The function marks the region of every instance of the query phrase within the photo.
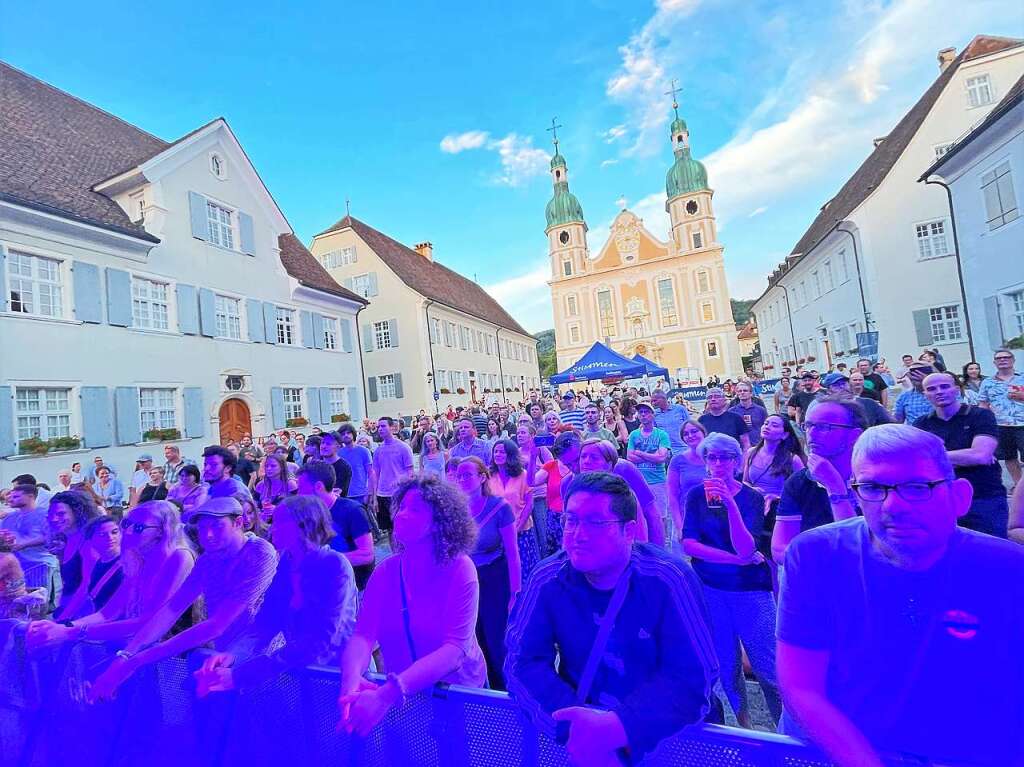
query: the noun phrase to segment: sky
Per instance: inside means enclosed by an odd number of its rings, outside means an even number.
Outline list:
[[[306,243],[345,214],[346,199],[354,216],[406,244],[432,241],[436,260],[479,282],[531,333],[552,327],[544,208],[550,196],[551,119],[556,116],[572,189],[584,207],[591,253],[598,253],[623,200],[661,240],[667,238],[664,179],[670,164],[671,79],[678,81],[680,112],[689,125],[692,150],[707,165],[732,297],[754,299],[820,209],[938,75],[936,53],[947,46],[962,49],[976,33],[1024,37],[1024,13],[1008,0],[811,0],[692,0],[484,3],[218,2],[158,4],[56,2],[8,4],[0,30],[0,59],[170,141],[219,116],[226,118],[299,237]]]

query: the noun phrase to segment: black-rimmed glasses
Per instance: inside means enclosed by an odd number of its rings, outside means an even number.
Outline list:
[[[804,427],[805,431],[809,431],[812,429],[818,430],[825,434],[829,433],[834,429],[845,429],[847,430],[860,428],[859,427],[851,425],[812,421],[804,421]]]
[[[929,500],[933,493],[934,488],[952,480],[944,479],[925,482],[910,482],[891,485],[869,482],[856,482],[850,484],[861,501],[872,502],[880,502],[885,501],[891,491],[895,491],[902,500],[909,502],[921,502]]]

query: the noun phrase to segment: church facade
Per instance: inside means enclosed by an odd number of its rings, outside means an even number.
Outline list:
[[[664,241],[646,228],[641,218],[624,208],[614,220],[608,239],[593,255],[587,241],[588,228],[579,201],[569,190],[567,162],[557,148],[550,164],[554,193],[545,211],[552,275],[549,284],[552,295],[558,370],[571,366],[598,340],[628,357],[638,353],[668,368],[675,382],[700,382],[711,376],[736,379],[743,371],[724,268],[723,247],[718,240],[711,190],[704,166],[691,156],[688,128],[677,112],[670,128],[675,160],[666,177],[666,209],[670,217],[670,229]]]

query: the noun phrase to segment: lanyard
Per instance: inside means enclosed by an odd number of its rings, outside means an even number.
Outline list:
[[[630,569],[628,565],[620,576],[607,608],[599,621],[599,629],[582,674],[577,690],[576,701],[578,706],[584,704],[589,694],[616,619],[624,603],[628,590]]]

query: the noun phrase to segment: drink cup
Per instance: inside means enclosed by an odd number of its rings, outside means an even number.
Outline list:
[[[708,506],[721,505],[721,499],[715,486],[715,480],[709,479],[705,479],[703,482],[706,500]]]

